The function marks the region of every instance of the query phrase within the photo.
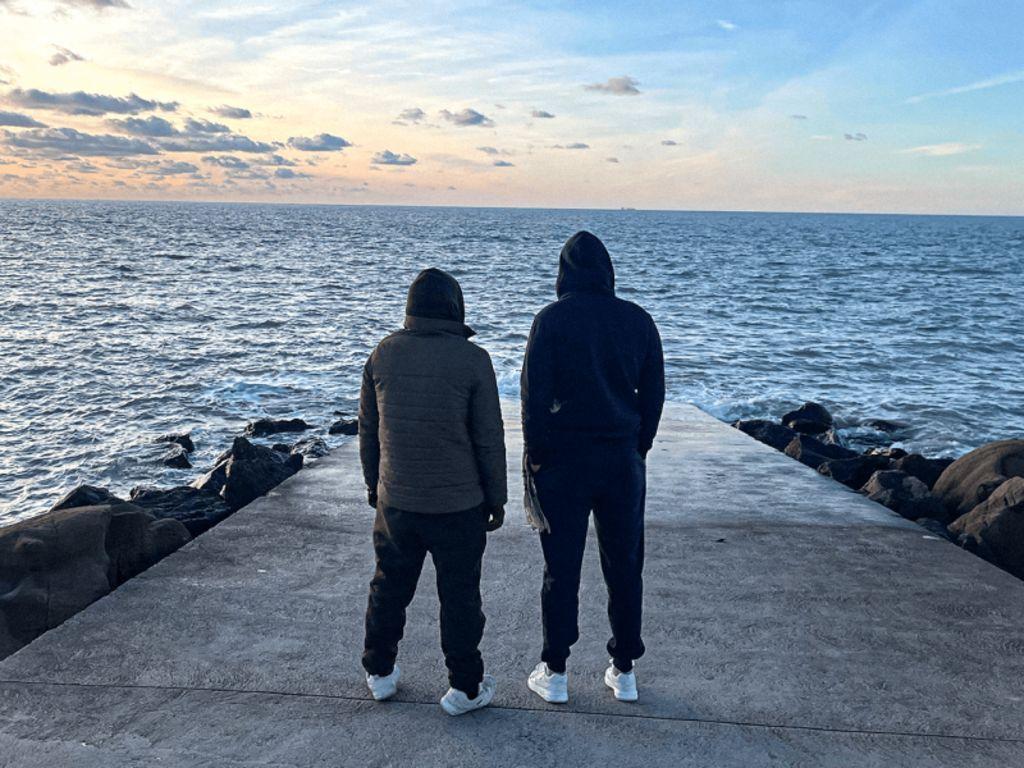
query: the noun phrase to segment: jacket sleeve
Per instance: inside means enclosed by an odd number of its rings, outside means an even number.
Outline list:
[[[372,354],[363,368],[358,419],[358,426],[360,457],[366,487],[374,492],[378,486],[380,457],[379,426],[379,415],[372,371]]]
[[[546,463],[550,456],[550,440],[549,436],[551,409],[554,399],[554,367],[552,342],[544,328],[542,316],[538,315],[534,320],[527,344],[521,375],[521,414],[526,453],[531,463],[540,465]]]
[[[476,383],[471,394],[469,413],[469,431],[485,497],[485,504],[490,507],[504,506],[507,502],[507,472],[503,422],[496,379],[492,363],[485,350],[481,350],[482,354]]]
[[[650,320],[650,327],[647,343],[647,348],[638,386],[638,398],[641,423],[638,439],[638,450],[645,457],[653,445],[665,400],[665,384],[663,351],[660,336],[654,321]]]

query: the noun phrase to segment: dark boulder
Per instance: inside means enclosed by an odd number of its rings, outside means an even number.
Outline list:
[[[175,444],[171,452],[162,459],[162,463],[166,466],[174,468],[187,469],[193,467],[188,457],[188,452],[179,445]]]
[[[109,559],[108,578],[112,589],[148,568],[192,539],[192,535],[182,523],[173,519],[159,519],[140,507],[130,503],[110,505],[111,518],[104,545]]]
[[[955,542],[955,537],[951,534],[946,525],[943,521],[933,518],[920,518],[914,521],[920,526],[925,529],[931,534],[946,541]]]
[[[313,436],[301,440],[295,443],[291,448],[289,453],[302,455],[305,460],[314,459],[323,457],[329,454],[330,450],[326,443],[322,438]]]
[[[898,447],[875,447],[865,451],[865,455],[880,456],[895,460],[902,458],[908,455],[907,451]]]
[[[753,419],[735,421],[732,426],[759,441],[766,444],[779,451],[783,451],[796,435],[795,431],[786,427],[764,419]]]
[[[817,466],[818,472],[854,490],[860,489],[871,477],[875,472],[888,469],[890,464],[887,458],[879,456],[869,456],[859,455],[852,458],[829,460]]]
[[[825,407],[817,403],[811,402],[806,402],[799,408],[784,414],[781,420],[783,425],[803,434],[819,434],[825,432],[833,426],[833,417]]]
[[[958,518],[949,525],[949,530],[962,546],[1018,577],[1024,579],[1024,478],[1013,477],[1002,484],[982,503],[966,514]]]
[[[109,503],[124,502],[107,489],[85,484],[81,484],[63,496],[50,508],[49,512],[70,508],[94,506]]]
[[[252,437],[258,437],[285,432],[303,432],[313,427],[301,419],[279,419],[263,418],[249,423],[245,429],[245,435]]]
[[[912,453],[898,458],[893,464],[893,468],[901,470],[921,480],[929,489],[933,488],[939,477],[946,468],[952,464],[954,460],[949,458],[929,459],[920,454]]]
[[[194,443],[189,433],[184,433],[180,434],[167,434],[156,438],[153,442],[160,443],[169,443],[179,445],[187,452],[192,452],[196,449]]]
[[[283,453],[287,454],[291,452],[292,448],[291,444],[281,443],[276,443],[271,446],[272,450]]]
[[[827,461],[834,460],[853,459],[859,455],[854,451],[835,445],[827,444],[808,435],[802,434],[797,434],[786,447],[784,452],[789,456],[810,467],[815,469]]]
[[[358,434],[358,420],[354,419],[341,419],[334,422],[329,428],[329,434],[334,435],[348,435],[350,436]]]
[[[228,451],[221,455],[216,466],[209,472],[195,481],[191,486],[222,496],[232,511],[239,509],[270,490],[302,468],[303,458],[301,454],[286,455],[266,447],[252,444],[243,437],[238,437]]]
[[[198,536],[230,515],[232,511],[225,500],[217,494],[195,488],[191,486],[180,486],[168,489],[160,489],[139,487],[132,489],[130,497],[132,503],[148,512],[158,519],[171,519],[182,523],[192,537]]]
[[[945,469],[934,485],[934,492],[948,508],[951,518],[956,518],[968,513],[984,501],[1007,480],[1013,477],[1024,477],[1024,440],[1017,439],[993,442],[976,449],[959,458]]]
[[[898,470],[884,470],[874,473],[861,490],[868,498],[890,509],[908,519],[932,518],[946,521],[945,511],[940,502],[929,492],[927,487],[917,478]]]
[[[0,658],[10,654],[47,630],[58,625],[109,591],[108,569],[110,563],[105,544],[111,513],[108,506],[91,506],[83,508],[63,508],[0,529]]]
[[[824,434],[820,435],[818,439],[827,444],[834,445],[838,445],[843,447],[847,447],[846,442],[836,429],[835,427],[830,427]]]

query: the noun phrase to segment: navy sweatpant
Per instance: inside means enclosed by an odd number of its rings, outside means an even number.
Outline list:
[[[606,648],[619,671],[628,672],[645,651],[641,636],[644,546],[644,511],[646,487],[646,465],[632,444],[595,444],[564,453],[534,474],[538,498],[551,530],[540,535],[546,565],[542,593],[542,613],[544,636],[542,658],[554,672],[563,672],[572,646],[578,638],[578,595],[590,513],[594,514],[602,570],[608,593],[608,613],[612,635]]]

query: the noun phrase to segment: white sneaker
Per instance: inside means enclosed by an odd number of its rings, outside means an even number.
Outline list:
[[[638,694],[635,675],[633,671],[625,673],[621,672],[615,667],[614,662],[610,659],[610,665],[606,671],[604,678],[604,682],[613,691],[615,699],[625,702],[634,702],[638,700]]]
[[[528,677],[527,683],[529,688],[548,703],[564,703],[568,702],[567,679],[567,673],[552,673],[545,662],[540,662]]]
[[[366,679],[367,685],[373,698],[378,701],[383,701],[389,699],[396,693],[400,674],[400,670],[397,664],[389,675],[382,676],[367,674]]]
[[[494,697],[496,686],[495,679],[489,675],[484,675],[479,687],[478,695],[471,700],[464,692],[454,688],[450,688],[440,701],[441,705],[445,712],[452,716],[458,716],[488,706]]]

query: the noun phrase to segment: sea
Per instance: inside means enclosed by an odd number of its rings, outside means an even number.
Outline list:
[[[857,447],[884,440],[932,456],[957,456],[988,441],[1024,435],[1024,218],[880,215],[403,207],[0,200],[0,525],[39,514],[77,483],[89,482],[124,494],[135,485],[171,485],[191,481],[256,417],[302,417],[324,434],[332,420],[355,413],[362,365],[378,339],[401,326],[407,286],[422,268],[440,266],[461,280],[476,341],[492,355],[502,395],[516,399],[523,350],[534,314],[553,298],[559,248],[570,234],[585,228],[602,238],[614,258],[619,296],[644,305],[660,326],[666,356],[668,399],[697,405],[720,419],[775,418],[806,400],[820,401],[835,413],[843,437]],[[196,445],[193,471],[162,466],[167,446],[153,442],[164,433],[190,431]],[[874,418],[898,422],[895,434],[878,434]]]

